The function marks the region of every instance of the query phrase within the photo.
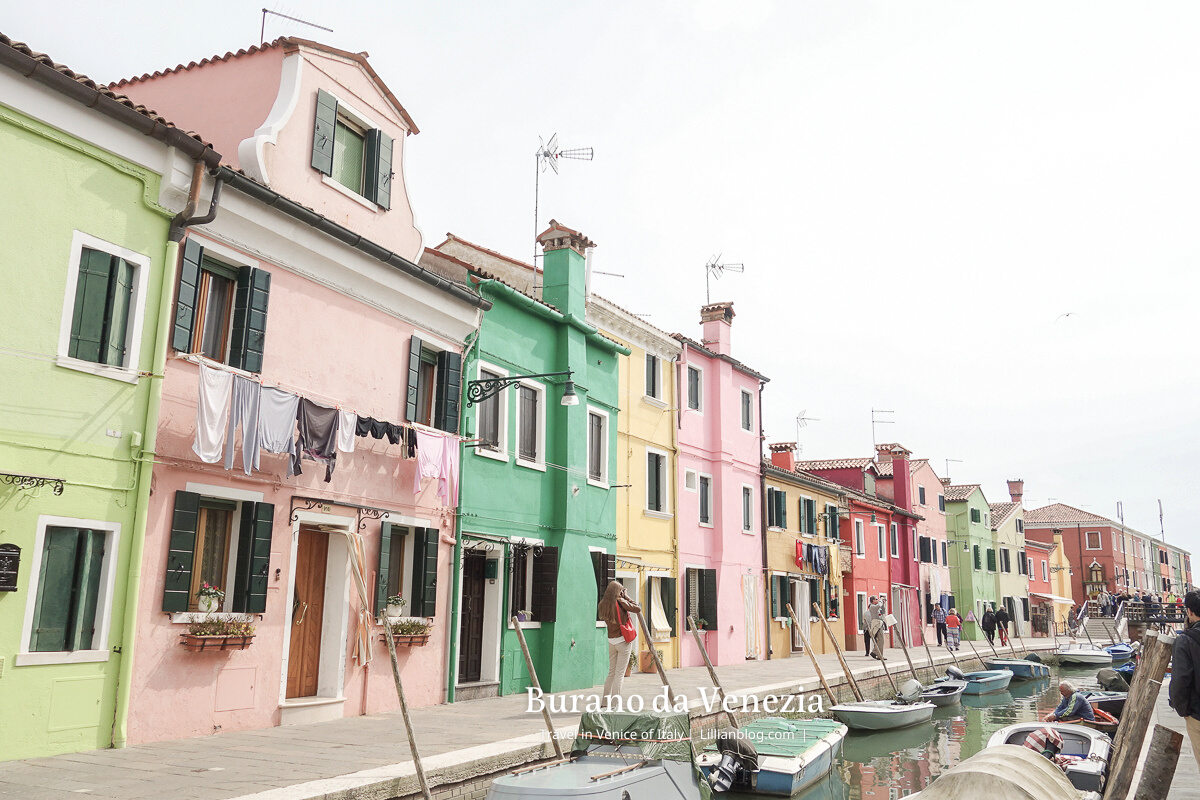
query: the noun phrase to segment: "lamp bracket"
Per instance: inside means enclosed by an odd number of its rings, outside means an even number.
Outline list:
[[[555,377],[565,376],[569,380],[574,371],[568,370],[557,372],[511,376],[474,380],[468,382],[467,393],[467,406],[471,407],[492,397],[510,386],[527,379]]]

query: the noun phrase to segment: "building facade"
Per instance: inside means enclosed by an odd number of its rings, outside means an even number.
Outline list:
[[[997,563],[997,608],[1004,606],[1012,622],[1010,632],[1018,636],[1028,635],[1031,616],[1028,563],[1024,533],[1023,510],[1021,504],[1023,481],[1008,481],[1011,501],[989,504],[990,523]]]
[[[949,547],[952,584],[954,588],[952,603],[963,619],[962,637],[977,641],[983,638],[979,624],[985,604],[999,603],[997,572],[998,566],[996,542],[992,534],[989,505],[978,484],[952,485],[943,483],[946,502],[947,539]]]

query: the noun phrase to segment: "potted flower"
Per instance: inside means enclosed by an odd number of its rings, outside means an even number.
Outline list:
[[[528,622],[532,620],[532,612],[528,610],[519,610],[515,613],[519,622]]]
[[[399,594],[387,596],[386,605],[386,616],[389,618],[396,618],[402,615],[403,608],[406,604],[406,600]]]
[[[203,613],[208,614],[218,610],[225,594],[221,589],[204,582],[198,592],[198,608]]]
[[[186,650],[193,652],[246,649],[252,642],[255,634],[255,627],[251,622],[249,617],[235,617],[231,618],[206,618],[190,622],[188,632],[181,635],[182,643]]]
[[[413,647],[422,646],[428,643],[433,625],[432,621],[419,618],[408,617],[388,621],[389,626],[396,646],[409,646]],[[386,641],[386,633],[381,635],[381,640]]]

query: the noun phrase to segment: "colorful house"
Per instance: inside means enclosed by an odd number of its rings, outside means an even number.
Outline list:
[[[768,658],[786,658],[801,652],[806,638],[816,654],[832,653],[835,645],[811,607],[815,602],[829,621],[830,629],[839,646],[844,646],[844,627],[840,619],[840,600],[842,592],[841,547],[838,512],[845,506],[846,492],[841,486],[795,469],[795,442],[770,445],[771,459],[763,462],[763,481],[767,512],[762,522],[766,551]],[[787,609],[790,603],[804,635],[799,635]]]
[[[1103,591],[1117,593],[1135,590],[1135,581],[1143,583],[1133,550],[1128,528],[1124,529],[1116,522],[1095,514],[1060,503],[1056,503],[1025,511],[1025,537],[1048,543],[1055,543],[1055,533],[1061,534],[1061,541],[1071,568],[1072,596],[1077,604],[1093,598]]]
[[[1029,538],[1025,539],[1028,579],[1028,587],[1031,609],[1030,635],[1036,637],[1052,636],[1054,632],[1063,632],[1072,605],[1069,575],[1070,567],[1065,558],[1059,533],[1054,542],[1048,543]]]
[[[168,280],[178,247],[168,234],[187,200],[160,177],[163,170],[189,175],[218,164],[219,154],[154,113],[0,34],[0,167],[5,189],[0,204],[0,236],[8,253],[0,269],[6,291],[0,294],[0,400],[5,410],[0,442],[0,700],[7,735],[0,737],[0,761],[107,747],[122,743],[139,564],[151,481],[161,368],[167,344],[160,331],[172,287]]]
[[[677,517],[681,602],[684,618],[695,617],[704,633],[705,647],[715,664],[732,664],[765,657],[763,561],[759,519],[763,509],[760,486],[761,452],[761,389],[768,379],[732,356],[731,337],[733,303],[714,303],[701,308],[702,342],[675,334],[682,347],[678,376],[682,405],[679,426],[678,494],[664,492],[648,495],[645,513],[653,518]],[[698,646],[688,637],[681,645],[683,666],[703,664]],[[655,464],[658,486],[669,486],[665,459]]]
[[[402,649],[400,663],[410,705],[442,702],[450,623],[450,592],[462,352],[488,302],[473,292],[415,264],[422,248],[400,172],[405,140],[417,127],[363,56],[301,40],[281,41],[126,81],[122,87],[140,101],[174,110],[235,154],[204,189],[208,214],[183,243],[169,333],[172,355],[165,365],[162,414],[144,554],[128,741],[142,742],[382,712],[399,706],[379,629],[389,597],[402,595],[411,623],[432,622],[426,646]],[[254,626],[254,639],[243,649],[194,652],[180,644],[191,625],[247,620]],[[209,613],[206,583],[224,592]],[[421,484],[417,464],[437,477]]]
[[[1010,495],[1010,502],[989,503],[990,524],[997,556],[997,607],[1004,606],[1012,622],[1011,632],[1019,636],[1028,635],[1030,619],[1029,577],[1021,500],[1023,491],[1023,480],[1009,480],[1008,484]]]
[[[990,519],[990,509],[985,496],[978,484],[951,485],[943,478],[943,489],[946,500],[946,519],[952,582],[954,589],[952,603],[964,620],[962,636],[977,641],[984,637],[979,624],[985,605],[999,601],[997,576],[998,565],[996,541],[992,534]]]
[[[595,245],[582,234],[553,222],[538,238],[544,250],[544,303],[467,264],[477,291],[492,303],[466,355],[464,377],[468,390],[462,430],[469,442],[463,456],[459,531],[455,547],[448,696],[451,701],[522,692],[531,682],[511,618],[524,616],[525,635],[542,689],[551,692],[592,687],[604,680],[608,666],[606,631],[595,615],[600,591],[615,572],[618,385],[618,360],[631,352],[584,321],[587,301],[585,250]],[[426,254],[448,268],[448,258]]]

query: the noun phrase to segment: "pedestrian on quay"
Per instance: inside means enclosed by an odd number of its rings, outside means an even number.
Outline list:
[[[961,621],[955,608],[951,608],[949,614],[946,618],[946,626],[947,636],[946,643],[947,649],[956,651],[960,649]]]
[[[984,633],[990,645],[994,644],[994,639],[997,622],[996,616],[990,606],[986,606],[980,621],[980,626]]]
[[[936,630],[937,641],[938,647],[942,646],[947,634],[946,621],[947,616],[946,611],[940,603],[933,605],[932,616]]]
[[[1070,681],[1062,681],[1059,685],[1059,691],[1063,699],[1057,707],[1042,718],[1042,721],[1051,722],[1059,721],[1064,722],[1070,722],[1078,720],[1094,721],[1095,717],[1094,712],[1088,700],[1081,694]]]
[[[1186,718],[1186,729],[1199,770],[1200,768],[1200,594],[1191,591],[1183,598],[1186,615],[1186,626],[1174,642],[1172,654],[1172,674],[1169,686],[1169,705],[1181,716]]]
[[[621,582],[613,580],[609,584],[598,606],[599,620],[606,622],[610,665],[603,692],[604,703],[611,709],[615,697],[619,705],[625,672],[630,660],[630,654],[636,642],[637,630],[631,614],[641,614],[641,607],[630,598]]]
[[[883,647],[882,633],[885,628],[883,618],[885,612],[883,598],[871,596],[867,611],[867,620],[865,630],[865,637],[867,641],[867,655],[881,661],[886,660],[883,654]],[[870,646],[874,643],[874,653]]]
[[[1005,606],[1001,605],[996,612],[995,616],[997,630],[999,634],[1001,645],[1008,645],[1009,626],[1011,619]]]

